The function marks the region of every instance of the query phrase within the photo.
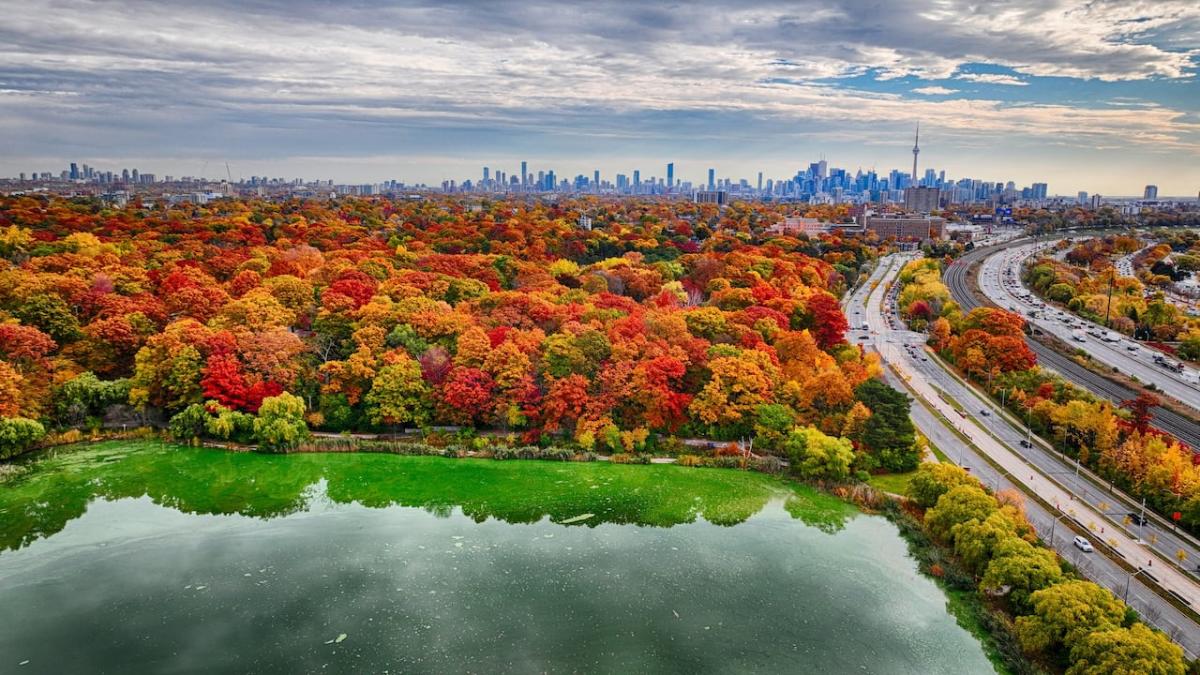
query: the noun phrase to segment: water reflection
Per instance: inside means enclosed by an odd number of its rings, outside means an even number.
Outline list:
[[[31,460],[25,473],[7,482],[0,491],[0,550],[15,549],[59,532],[97,500],[149,497],[154,503],[186,514],[239,515],[269,520],[310,509],[314,499],[379,508],[397,506],[416,507],[445,518],[457,509],[476,522],[534,523],[546,519],[569,526],[593,527],[605,523],[665,527],[694,522],[699,518],[718,525],[738,525],[760,511],[770,500],[787,498],[787,513],[826,532],[837,532],[856,511],[838,500],[758,474],[664,466],[629,466],[522,461],[504,462],[361,454],[324,454],[277,456],[177,448],[156,443],[124,444],[111,443],[88,447],[64,448]]]

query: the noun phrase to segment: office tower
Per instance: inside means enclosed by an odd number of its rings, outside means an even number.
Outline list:
[[[76,163],[72,162],[70,166],[69,176],[71,180],[76,180],[80,177],[78,167]]]
[[[594,170],[593,179],[593,189],[598,192],[600,187],[600,171],[598,170]]]
[[[634,170],[633,175],[633,182],[635,193],[641,188],[640,170]]]
[[[1087,205],[1088,201],[1088,192],[1084,191],[1079,191],[1077,195],[1077,203],[1080,205]]]
[[[489,181],[489,167],[484,166],[482,172],[483,182],[486,183]]]
[[[1047,198],[1048,190],[1047,184],[1043,183],[1033,183],[1031,187],[1031,197],[1035,200],[1044,200]]]
[[[760,194],[763,189],[763,174],[760,170],[757,175],[757,190]]]
[[[828,162],[824,159],[822,159],[816,164],[817,168],[817,177],[823,180],[829,175],[828,170]]]
[[[527,185],[528,180],[527,161],[522,161],[520,165],[521,169],[520,184],[523,186]]]
[[[707,188],[710,192],[715,189],[715,169],[712,168],[708,169],[708,175]]]
[[[1158,197],[1158,187],[1155,185],[1145,185],[1143,199],[1148,200],[1156,200]]]
[[[667,176],[666,180],[668,192],[674,187],[674,163],[667,163]],[[635,183],[637,182],[635,179]],[[636,177],[636,171],[635,174]]]

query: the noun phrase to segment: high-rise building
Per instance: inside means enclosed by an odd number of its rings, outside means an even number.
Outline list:
[[[763,174],[760,170],[757,175],[757,190],[760,194],[763,190]]]
[[[489,167],[484,166],[482,170],[482,178],[484,183],[487,183],[489,180]]]
[[[667,163],[667,179],[666,177],[667,190],[670,191],[674,188],[674,163]],[[635,183],[637,182],[635,179]]]
[[[593,179],[593,190],[598,192],[600,188],[600,171],[598,170],[594,170]]]
[[[1088,192],[1084,191],[1079,191],[1077,195],[1077,203],[1080,205],[1088,205]]]
[[[520,165],[521,167],[521,171],[520,184],[523,186],[527,185],[528,180],[527,161],[522,161]]]
[[[635,191],[639,190],[641,186],[640,170],[634,170],[633,175],[633,183]]]
[[[1158,189],[1157,185],[1145,185],[1143,199],[1148,200],[1156,200],[1158,197]]]
[[[1045,183],[1033,183],[1031,187],[1031,198],[1034,200],[1046,200],[1048,193],[1048,185]]]
[[[715,190],[715,169],[711,168],[708,171],[708,180],[707,185],[709,191]]]
[[[904,205],[906,210],[910,212],[928,214],[940,208],[940,190],[935,187],[910,187],[904,190]]]
[[[78,166],[75,162],[71,162],[70,167],[69,176],[71,180],[76,180],[80,178]]]

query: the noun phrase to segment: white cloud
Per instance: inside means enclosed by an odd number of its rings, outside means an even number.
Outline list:
[[[1021,80],[1014,76],[1005,74],[983,73],[964,73],[956,76],[956,79],[988,84],[992,84],[1016,86],[1027,86],[1028,82]]]
[[[912,89],[911,91],[914,93],[926,95],[947,95],[956,93],[960,90],[939,86],[926,86]]]

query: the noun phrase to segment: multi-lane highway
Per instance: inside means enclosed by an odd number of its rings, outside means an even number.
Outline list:
[[[1004,249],[984,259],[980,266],[978,281],[980,289],[993,303],[1022,315],[1034,327],[1086,351],[1095,360],[1143,382],[1153,382],[1163,393],[1200,412],[1200,372],[1135,341],[1041,301],[1020,280],[1022,264],[1046,244],[1029,243]],[[1178,363],[1178,368],[1167,367]]]
[[[885,300],[885,289],[911,255],[886,257],[867,281],[846,299],[845,310],[853,328],[849,340],[876,350],[893,371],[888,373],[893,384],[918,395],[912,414],[915,425],[954,461],[968,467],[992,489],[1015,488],[1038,495],[1049,507],[1032,500],[1027,503],[1028,516],[1043,538],[1087,575],[1122,596],[1148,620],[1181,643],[1190,654],[1200,653],[1200,626],[1144,585],[1142,577],[1149,574],[1192,606],[1200,606],[1200,586],[1145,545],[1150,534],[1122,528],[1124,513],[1102,494],[1091,494],[1085,479],[1063,474],[1063,465],[1053,463],[1053,454],[1041,447],[1035,461],[1025,456],[1021,441],[1028,439],[981,396],[945,371],[924,349],[925,335],[904,330],[896,317],[883,309],[896,303]],[[1131,565],[1146,572],[1129,572],[1100,553],[1086,554],[1072,547],[1070,529],[1062,521],[1070,519],[1092,532],[1093,541],[1109,545]],[[999,464],[1005,471],[997,471],[992,464]]]
[[[1037,356],[1039,365],[1057,372],[1076,384],[1116,404],[1136,397],[1137,392],[1094,372],[1036,340],[1027,339],[1027,343]],[[955,301],[966,311],[981,305],[968,284],[967,273],[972,265],[997,252],[998,248],[978,248],[962,256],[947,268],[944,278]],[[1154,424],[1194,448],[1200,448],[1200,426],[1187,417],[1166,408],[1154,408]]]

